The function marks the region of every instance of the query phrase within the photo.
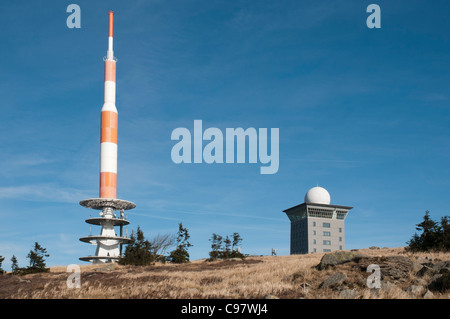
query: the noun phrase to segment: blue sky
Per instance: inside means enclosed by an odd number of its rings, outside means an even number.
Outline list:
[[[400,247],[411,237],[427,209],[435,220],[449,214],[450,106],[449,19],[450,1],[182,1],[88,1],[66,2],[46,0],[5,2],[0,13],[0,77],[2,124],[0,128],[0,255],[6,257],[3,268],[9,270],[11,255],[17,255],[20,266],[27,266],[26,256],[36,240],[51,253],[46,263],[51,266],[81,263],[77,258],[95,253],[95,248],[77,240],[89,233],[89,226],[83,220],[98,213],[79,206],[79,200],[98,196],[100,112],[103,101],[103,60],[107,47],[107,11],[115,10],[114,48],[117,59],[117,106],[119,113],[118,197],[135,202],[137,207],[128,213],[128,233],[139,225],[147,237],[176,232],[180,221],[191,232],[191,259],[208,257],[211,233],[226,235],[238,232],[243,236],[243,253],[268,255],[274,247],[281,256],[289,254],[289,220],[281,211],[301,203],[308,189],[317,185],[329,190],[332,204],[355,206],[346,220],[346,249],[375,246]],[[260,175],[260,164],[173,164],[170,155],[175,142],[170,139],[172,130],[181,126],[193,130],[194,119],[202,119],[204,128],[279,128],[280,166],[276,175]],[[381,8],[382,29],[368,29],[366,7],[376,2]],[[81,29],[68,29],[66,8],[72,2],[81,7]]]

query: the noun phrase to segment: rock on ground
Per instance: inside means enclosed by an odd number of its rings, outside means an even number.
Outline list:
[[[352,261],[357,261],[365,256],[359,253],[351,251],[336,251],[334,252],[328,253],[323,256],[320,262],[317,266],[317,270],[322,270],[327,268],[330,266],[341,264]]]
[[[446,292],[446,291],[450,290],[450,273],[448,272],[446,273],[440,274],[436,274],[432,279],[429,285],[428,284],[428,289],[432,291]]]
[[[326,279],[320,284],[319,288],[325,288],[329,287],[331,288],[342,284],[347,277],[344,273],[340,273],[340,272],[332,275]]]
[[[443,261],[445,262],[441,262],[434,264],[431,262],[425,263],[421,263],[422,267],[417,273],[418,276],[424,276],[426,275],[433,276],[437,274],[442,274],[450,272],[450,261]]]
[[[422,293],[425,289],[425,287],[421,285],[411,285],[406,289],[406,293],[407,292],[413,295],[418,295]]]
[[[362,258],[359,262],[362,271],[366,271],[368,266],[372,264],[376,264],[380,267],[381,275],[381,279],[389,278],[396,280],[403,278],[408,278],[410,272],[414,267],[414,263],[409,258],[402,256],[388,256],[386,257],[372,257]]]

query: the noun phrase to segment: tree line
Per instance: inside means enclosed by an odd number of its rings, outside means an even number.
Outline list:
[[[242,241],[242,239],[239,234],[235,232],[230,236],[224,237],[218,234],[213,233],[209,241],[211,241],[211,251],[209,252],[210,260],[222,259],[233,258],[244,258],[244,255],[240,251],[239,246]]]
[[[125,250],[123,257],[119,260],[119,264],[126,265],[148,265],[156,261],[163,262],[183,263],[189,261],[188,247],[194,246],[189,241],[190,236],[187,228],[183,227],[182,223],[179,223],[179,228],[176,236],[166,235],[158,235],[151,240],[146,239],[143,232],[139,226],[138,227],[136,233],[132,232],[130,236],[130,241]],[[176,244],[176,248],[174,250],[170,251],[168,256],[164,255],[168,248]]]
[[[437,222],[431,219],[429,211],[426,211],[422,222],[416,225],[416,230],[421,233],[416,232],[408,242],[407,250],[414,252],[423,251],[450,251],[450,220],[449,216],[443,216],[439,222]]]
[[[11,266],[12,274],[19,275],[23,275],[33,273],[49,272],[51,270],[46,267],[45,258],[51,256],[47,252],[45,248],[44,248],[37,242],[35,242],[34,246],[27,256],[27,258],[29,261],[29,265],[26,267],[19,267],[17,256],[13,255],[11,259]],[[5,258],[5,257],[0,256],[0,274],[3,274],[5,272],[2,268],[2,264]]]
[[[177,234],[172,236],[168,235],[158,235],[151,240],[146,239],[139,225],[135,234],[134,230],[130,237],[130,241],[125,250],[123,257],[119,260],[119,264],[126,265],[149,265],[155,262],[159,262],[186,263],[190,261],[190,256],[187,250],[193,246],[189,241],[190,236],[187,228],[184,227],[180,222]],[[211,251],[209,252],[210,260],[233,258],[242,258],[246,257],[240,251],[238,247],[243,240],[238,233],[234,233],[230,236],[224,237],[214,233],[211,238]],[[176,248],[167,253],[168,248],[175,245]]]
[[[189,242],[190,236],[188,229],[180,222],[176,235],[157,235],[150,240],[146,238],[142,229],[138,226],[136,232],[133,231],[130,236],[130,242],[126,247],[123,256],[119,260],[119,264],[126,265],[149,265],[155,262],[160,262],[185,263],[190,261],[190,256],[187,250],[194,245]],[[211,250],[209,253],[209,260],[225,259],[230,258],[244,258],[245,256],[240,252],[241,236],[236,232],[231,235],[223,236],[213,233],[211,239]],[[46,267],[45,258],[50,257],[46,250],[37,242],[27,256],[29,263],[29,267],[20,268],[16,256],[12,255],[11,262],[12,274],[22,275],[32,273],[45,272],[49,272],[49,268]],[[0,255],[0,274],[5,272],[1,267],[5,258]],[[174,250],[168,251],[172,246],[175,246]]]

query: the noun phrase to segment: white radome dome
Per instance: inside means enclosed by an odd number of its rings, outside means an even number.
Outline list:
[[[305,203],[325,204],[328,205],[330,204],[330,195],[326,189],[317,186],[310,189],[306,194],[304,199]]]

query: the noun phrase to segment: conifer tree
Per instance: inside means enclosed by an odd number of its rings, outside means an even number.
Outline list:
[[[232,234],[233,238],[232,248],[234,251],[236,247],[242,242],[242,238],[240,237],[239,233],[236,232]]]
[[[223,258],[230,258],[231,256],[231,247],[232,243],[229,237],[230,236],[226,236],[224,240],[224,245],[223,256],[224,254]]]
[[[20,268],[19,269],[18,261],[15,255],[13,255],[11,259],[10,259],[12,263],[11,266],[12,272],[13,274],[17,274],[17,272],[18,272]]]
[[[221,257],[222,243],[223,237],[217,234],[213,233],[211,239],[208,240],[211,241],[211,247],[212,251],[209,254],[211,259],[216,259]]]
[[[123,257],[119,260],[119,264],[128,265],[134,265],[138,266],[149,265],[155,260],[155,256],[153,247],[151,243],[147,240],[146,240],[143,232],[138,225],[137,230],[135,235],[133,231],[130,237],[130,242],[127,246]]]
[[[441,218],[441,223],[440,221],[441,227],[441,241],[440,246],[441,250],[448,251],[450,251],[450,223],[449,216],[445,216]]]
[[[175,263],[182,263],[189,262],[189,256],[190,258],[188,251],[187,251],[189,247],[193,246],[189,241],[190,236],[189,233],[188,229],[183,227],[182,223],[180,221],[176,241],[177,245],[176,249],[171,252],[168,258],[171,261]]]
[[[4,261],[5,257],[0,256],[0,274],[3,274],[5,272],[2,268],[2,262]]]
[[[233,238],[232,249],[231,256],[229,257],[236,258],[244,258],[244,256],[237,248],[241,243],[243,239],[240,237],[239,233],[235,232],[232,236]]]
[[[449,216],[442,217],[440,223],[433,221],[430,216],[429,211],[426,211],[422,222],[416,225],[416,230],[422,232],[419,234],[415,233],[412,237],[407,243],[408,245],[407,249],[411,251],[419,251],[442,250],[450,251],[450,239]]]
[[[50,256],[47,252],[45,248],[44,248],[37,242],[35,242],[34,249],[30,250],[29,255],[28,253],[27,257],[29,260],[29,267],[24,270],[27,274],[28,273],[49,272],[49,268],[46,268],[45,258]]]

